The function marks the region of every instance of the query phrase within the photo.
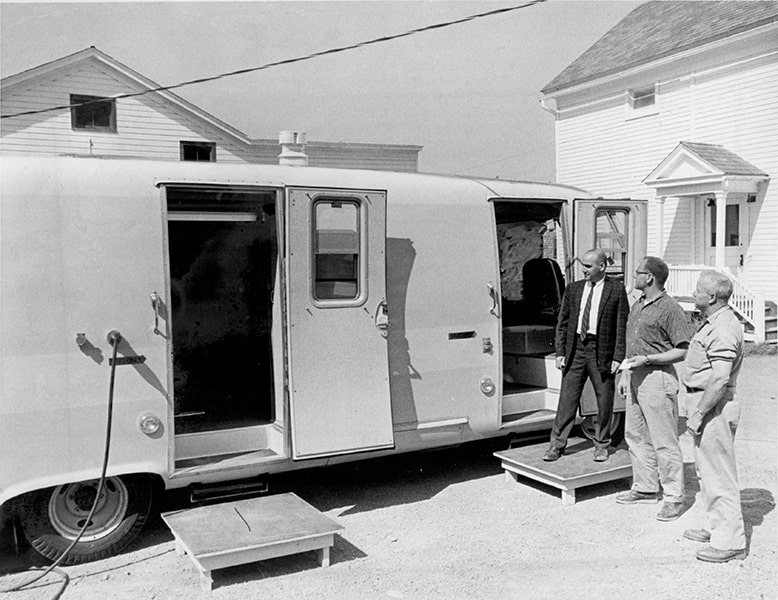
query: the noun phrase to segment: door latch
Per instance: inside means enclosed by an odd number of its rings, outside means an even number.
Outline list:
[[[376,309],[375,316],[375,327],[381,331],[383,336],[386,337],[387,335],[389,323],[388,314],[388,309],[386,301],[382,300],[379,304]]]
[[[494,316],[499,319],[500,318],[499,305],[496,288],[490,280],[487,284],[487,288],[492,299],[493,304],[490,309],[490,313]]]
[[[154,334],[160,335],[162,333],[159,329],[159,316],[161,301],[161,297],[157,291],[153,291],[150,296],[151,303],[154,315],[154,326],[153,330]]]

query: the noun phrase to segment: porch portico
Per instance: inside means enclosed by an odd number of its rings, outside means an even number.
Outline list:
[[[656,231],[658,242],[658,254],[666,259],[672,270],[666,287],[673,296],[689,296],[701,271],[712,268],[730,275],[735,289],[731,303],[745,321],[752,325],[755,340],[763,341],[765,336],[764,297],[749,290],[749,245],[759,205],[764,196],[769,175],[725,148],[717,145],[686,142],[681,142],[642,182],[655,190],[658,209]],[[674,204],[675,210],[669,216],[665,205]],[[666,230],[668,215],[672,221],[671,231]]]

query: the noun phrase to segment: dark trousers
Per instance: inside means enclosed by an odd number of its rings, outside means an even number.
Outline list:
[[[562,380],[558,408],[550,439],[550,446],[560,449],[564,448],[575,420],[582,392],[587,379],[591,380],[597,401],[598,415],[593,439],[596,448],[607,448],[611,442],[611,422],[615,389],[615,376],[610,373],[610,365],[597,366],[596,341],[592,336],[582,342],[578,336],[576,346],[570,360],[570,364],[566,365]]]

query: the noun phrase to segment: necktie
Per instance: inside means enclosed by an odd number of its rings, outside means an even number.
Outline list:
[[[588,285],[589,287],[589,293],[584,310],[581,325],[581,330],[580,334],[582,342],[587,334],[589,328],[589,324],[594,284],[590,282]]]

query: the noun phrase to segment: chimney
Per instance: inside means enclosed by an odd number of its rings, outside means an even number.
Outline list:
[[[280,165],[295,166],[308,166],[308,156],[304,153],[305,141],[305,132],[283,131],[279,132],[279,143],[281,146],[281,152],[278,156]]]

